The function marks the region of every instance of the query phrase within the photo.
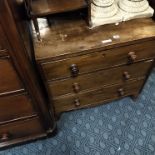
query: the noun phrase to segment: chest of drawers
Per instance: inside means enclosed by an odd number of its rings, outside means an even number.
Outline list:
[[[51,100],[51,108],[54,108],[55,115],[57,116],[61,113],[67,111],[93,106],[104,103],[127,96],[137,97],[142,89],[154,63],[155,53],[155,22],[151,19],[139,19],[130,21],[116,25],[108,25],[93,29],[89,29],[86,25],[83,20],[78,19],[67,20],[53,19],[55,24],[50,27],[44,27],[41,31],[42,42],[38,42],[34,37],[35,58],[41,75]]]

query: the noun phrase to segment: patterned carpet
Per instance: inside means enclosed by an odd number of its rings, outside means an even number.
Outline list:
[[[86,109],[72,112],[64,113],[58,123],[58,128],[59,132],[55,137],[43,140],[39,140],[33,143],[28,144],[16,147],[0,152],[0,155],[88,155],[86,154],[93,155],[155,155],[155,69],[151,75],[141,94],[136,102],[134,102],[129,98],[125,98],[121,100],[113,102],[110,104],[99,106],[95,108]]]

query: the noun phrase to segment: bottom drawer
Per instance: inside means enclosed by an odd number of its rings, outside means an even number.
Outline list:
[[[105,87],[95,90],[85,92],[74,95],[69,95],[64,97],[60,97],[56,99],[53,100],[54,105],[56,114],[58,114],[62,112],[85,107],[96,104],[101,103],[115,99],[119,98],[120,97],[127,96],[131,95],[138,94],[144,82],[144,78],[140,79],[142,80],[135,81],[131,81],[126,83],[125,85],[121,84],[115,85],[109,87]]]
[[[35,118],[30,119],[7,124],[5,125],[1,125],[0,128],[0,147],[2,147],[6,145],[12,144],[24,141],[24,139],[28,138],[31,139],[36,136],[45,133],[45,132],[43,128],[39,119],[40,118],[35,117]],[[19,140],[20,139],[22,140]]]

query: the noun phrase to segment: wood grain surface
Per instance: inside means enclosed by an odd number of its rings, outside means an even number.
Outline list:
[[[147,19],[139,19],[123,22],[117,25],[112,24],[110,25],[106,25],[92,29],[89,28],[83,19],[73,16],[73,17],[66,16],[62,17],[53,18],[52,21],[53,21],[50,27],[46,24],[42,23],[42,29],[40,30],[42,42],[38,42],[37,37],[34,42],[35,54],[37,60],[41,60],[48,59],[52,60],[55,59],[61,59],[73,55],[77,55],[82,53],[86,54],[87,52],[103,50],[121,46],[134,44],[140,42],[148,40],[155,39],[155,26],[154,22],[151,18]]]

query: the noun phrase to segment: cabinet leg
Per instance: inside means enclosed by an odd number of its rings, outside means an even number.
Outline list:
[[[54,129],[54,130],[51,131],[51,129],[47,134],[48,137],[53,137],[57,135],[58,131],[58,129],[56,125]]]
[[[57,113],[56,115],[55,113],[55,120],[58,121],[60,119],[61,115],[61,113]]]
[[[139,94],[133,94],[132,96],[131,94],[131,99],[135,102],[138,98]]]
[[[39,27],[38,23],[37,18],[32,18],[32,19],[34,26],[37,36],[38,40],[41,41],[40,30],[39,32]]]
[[[58,132],[58,130],[57,125],[54,131],[53,130],[52,136],[56,136]]]

